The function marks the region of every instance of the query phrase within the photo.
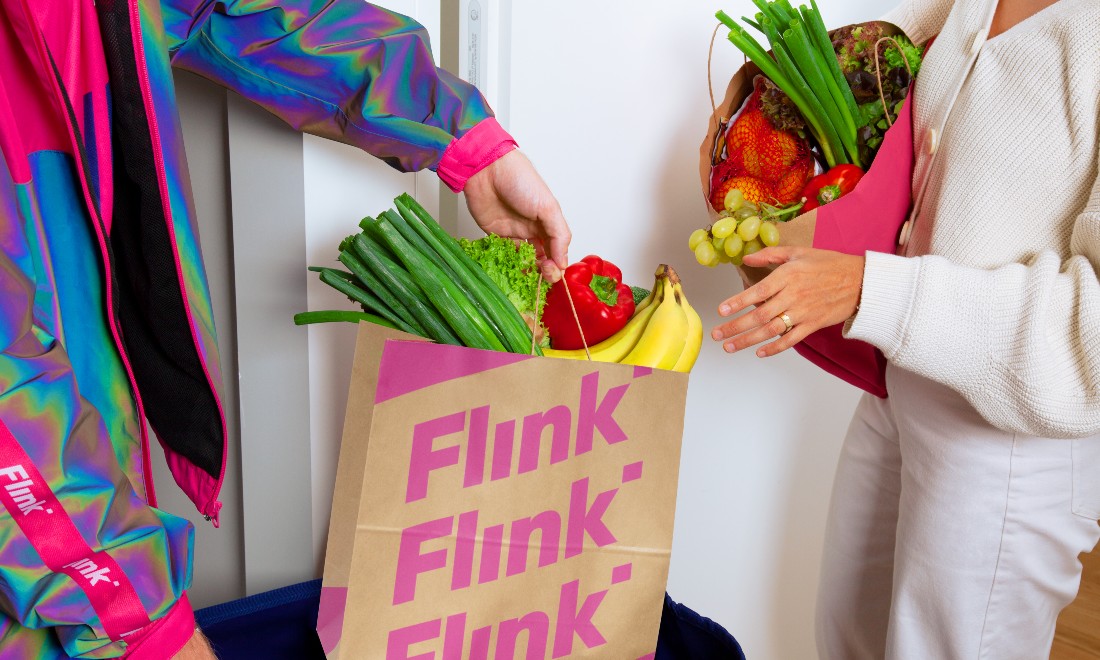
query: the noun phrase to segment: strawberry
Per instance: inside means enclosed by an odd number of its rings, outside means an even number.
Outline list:
[[[812,177],[814,170],[814,163],[812,158],[806,158],[792,167],[775,183],[775,192],[777,203],[781,205],[789,204],[798,201],[807,181]]]
[[[738,170],[731,161],[726,160],[719,163],[712,168],[710,182],[710,188],[713,193],[712,198],[712,205],[716,211],[721,211],[723,207],[725,192],[718,197],[718,190],[723,187],[725,182],[737,174]],[[728,187],[724,190],[728,191]]]
[[[711,202],[713,208],[717,211],[723,210],[725,198],[728,192],[733,189],[740,190],[746,200],[756,203],[774,203],[776,195],[774,187],[771,183],[757,177],[742,174],[728,178],[712,189]]]
[[[775,204],[786,204],[797,200],[802,187],[813,174],[813,162],[809,141],[791,132],[775,129],[762,110],[760,99],[762,87],[760,79],[756,79],[754,92],[747,102],[741,114],[730,125],[725,136],[729,162],[736,174],[749,175],[749,180],[733,186],[727,184],[729,176],[717,181],[712,177],[712,205],[720,209],[724,194],[719,198],[719,189],[741,188],[747,199]]]

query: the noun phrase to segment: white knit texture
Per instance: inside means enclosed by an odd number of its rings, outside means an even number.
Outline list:
[[[918,152],[913,190],[928,180],[905,259],[873,254],[866,264],[861,308],[846,335],[875,344],[898,366],[950,386],[966,398],[987,421],[1001,429],[1048,437],[1081,437],[1100,432],[1100,289],[1096,270],[1100,263],[1100,182],[1097,177],[1100,116],[1100,1],[1061,0],[991,40],[981,42],[994,6],[993,0],[952,3],[937,0],[906,3],[887,18],[920,41],[938,33],[914,89],[914,139]],[[933,160],[928,147],[938,141],[938,152]]]

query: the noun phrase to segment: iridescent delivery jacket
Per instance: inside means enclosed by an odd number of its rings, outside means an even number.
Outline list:
[[[191,580],[193,530],[187,521],[158,510],[151,475],[146,421],[156,433],[175,479],[203,514],[217,524],[226,452],[220,365],[208,288],[202,261],[170,68],[176,65],[224,85],[259,104],[297,129],[356,145],[403,171],[432,168],[455,191],[478,169],[515,146],[476,89],[436,68],[424,30],[409,18],[354,0],[0,0],[0,503],[0,658],[170,658],[193,632],[195,622],[185,594]]]

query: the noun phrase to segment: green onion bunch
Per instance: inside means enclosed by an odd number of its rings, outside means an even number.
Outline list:
[[[321,280],[361,306],[364,312],[328,311],[307,312],[294,316],[297,324],[337,321],[367,321],[431,339],[441,343],[525,354],[531,352],[532,336],[530,328],[502,290],[416,200],[405,194],[395,200],[395,209],[385,211],[376,218],[366,217],[360,224],[361,232],[341,241],[339,260],[348,270],[311,266],[310,271],[319,272]]]
[[[753,19],[741,18],[745,23],[765,35],[771,47],[771,54],[739,24],[722,10],[717,13],[717,18],[730,29],[729,40],[740,50],[793,101],[806,120],[810,132],[819,145],[829,166],[848,163],[863,167],[856,133],[862,121],[855,99],[840,67],[815,0],[811,0],[811,6],[802,5],[796,10],[788,0],[752,0],[760,10]]]

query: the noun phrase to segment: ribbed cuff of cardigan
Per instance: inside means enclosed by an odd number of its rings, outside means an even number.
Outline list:
[[[437,168],[437,173],[441,180],[454,192],[461,192],[470,178],[502,156],[518,147],[517,143],[499,124],[493,116],[483,120],[450,144],[444,152]]]
[[[845,338],[861,340],[877,347],[889,358],[900,349],[905,336],[909,317],[915,296],[920,263],[919,259],[874,252],[867,252],[859,311],[844,327]]]

